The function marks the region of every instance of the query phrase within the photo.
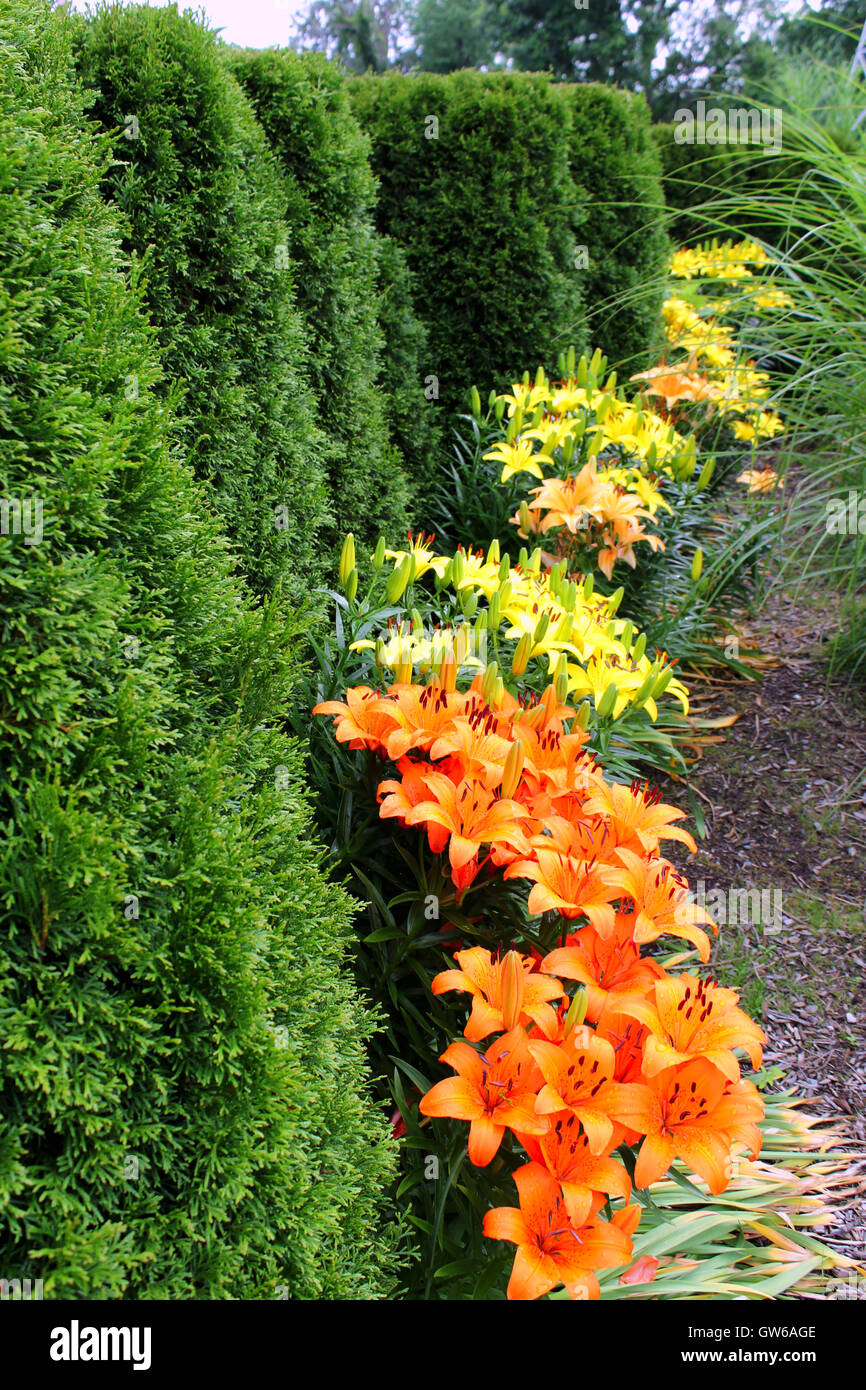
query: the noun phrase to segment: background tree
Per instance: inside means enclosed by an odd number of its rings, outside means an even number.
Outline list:
[[[417,0],[408,19],[414,41],[413,61],[424,71],[446,73],[468,67],[490,66],[495,58],[494,26],[491,22],[493,8],[488,0]]]
[[[406,0],[316,0],[296,25],[296,47],[313,49],[325,53],[329,58],[339,57],[349,70],[360,73],[384,71],[396,59],[398,39],[403,27],[407,8]]]

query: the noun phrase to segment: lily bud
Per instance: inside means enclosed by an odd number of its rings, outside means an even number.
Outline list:
[[[355,553],[355,546],[353,533],[349,532],[346,536],[342,547],[339,565],[339,580],[341,587],[345,588],[349,575],[355,567],[356,560]]]
[[[700,547],[696,550],[691,567],[691,576],[693,583],[697,584],[701,576],[703,565],[703,553]]]
[[[390,603],[397,603],[402,596],[409,582],[412,568],[412,560],[407,554],[390,576],[386,584],[386,597]]]
[[[564,1022],[564,1033],[566,1037],[576,1027],[582,1025],[585,1019],[588,1005],[588,995],[586,989],[581,985],[577,989],[573,997]]]
[[[716,460],[713,456],[707,459],[704,465],[696,485],[698,491],[703,491],[708,485],[714,473]]]
[[[507,579],[510,572],[510,557],[507,553],[500,560],[498,576],[500,584]]]
[[[618,690],[615,681],[611,681],[604,692],[596,707],[597,717],[601,719],[609,717],[613,712],[616,702],[618,694]]]
[[[639,662],[643,657],[645,652],[647,639],[645,632],[641,632],[638,636],[631,653],[632,658],[635,662]]]
[[[476,386],[471,387],[470,400],[472,413],[475,418],[480,418],[481,414],[481,407],[480,396]]]
[[[624,596],[624,589],[621,585],[608,600],[609,605],[608,610],[609,617],[613,617],[616,613]]]
[[[566,703],[568,696],[568,675],[566,666],[562,671],[558,670],[555,679],[554,686],[557,702],[561,705]]]
[[[492,595],[488,605],[488,625],[490,629],[495,632],[498,630],[501,620],[501,602],[499,590]]]
[[[462,591],[460,602],[463,614],[468,618],[472,618],[477,610],[478,606],[478,595],[476,591],[467,589]]]
[[[484,699],[489,705],[494,690],[498,674],[498,665],[495,660],[487,665],[484,671],[481,683],[481,692]]]
[[[519,512],[520,529],[522,533],[529,534],[532,529],[532,524],[531,517],[528,505],[525,499],[521,501]]]
[[[524,751],[522,743],[518,740],[512,744],[505,761],[503,779],[501,786],[501,795],[505,798],[512,798],[516,792],[522,773],[524,761]]]
[[[453,649],[454,653],[454,659],[458,667],[464,663],[466,658],[468,646],[467,630],[465,626],[461,626],[455,634]]]
[[[491,564],[499,564],[501,559],[499,540],[495,538],[490,545],[487,556],[487,562]]]
[[[654,699],[663,694],[673,679],[674,673],[671,667],[668,667],[659,674],[652,693]]]
[[[546,610],[540,617],[533,634],[533,645],[538,645],[544,638],[548,630],[550,622],[550,614]]]
[[[589,726],[591,714],[590,704],[584,700],[577,708],[572,727],[586,731]]]
[[[532,647],[532,639],[530,635],[524,633],[517,645],[512,662],[512,673],[516,676],[522,675],[526,670],[531,653]]]
[[[524,973],[520,955],[515,951],[508,951],[501,964],[501,995],[504,1026],[507,1032],[516,1027],[520,1019],[524,988]]]
[[[503,397],[497,397],[494,406],[494,414],[497,421],[501,422],[504,414],[506,403]]]
[[[380,536],[371,559],[372,564],[375,570],[381,569],[384,562],[386,545],[384,536]]]
[[[442,661],[440,671],[440,677],[442,688],[446,693],[453,693],[456,689],[456,684],[458,667],[453,653],[446,653]]]
[[[413,673],[413,664],[411,660],[406,662],[402,662],[396,667],[395,674],[395,684],[411,685]]]
[[[592,596],[594,589],[594,577],[592,573],[589,573],[585,578],[583,586],[583,596],[585,600],[589,600]]]
[[[636,692],[631,703],[634,708],[640,708],[653,691],[658,672],[652,667]]]

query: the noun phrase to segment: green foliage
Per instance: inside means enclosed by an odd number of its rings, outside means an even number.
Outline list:
[[[351,529],[364,541],[374,545],[379,533],[402,536],[408,524],[409,492],[398,452],[389,445],[387,402],[376,381],[381,369],[382,335],[378,324],[377,247],[371,212],[376,190],[367,159],[367,143],[353,115],[341,69],[317,53],[299,55],[283,49],[236,54],[232,65],[249,95],[279,161],[284,180],[290,258],[297,267],[297,296],[310,342],[310,371],[321,409],[321,421],[331,444],[329,467],[336,531],[331,542]]]
[[[411,18],[411,28],[416,47],[415,56],[421,71],[445,73],[492,63],[496,49],[490,0],[418,0]]]
[[[384,339],[382,358],[381,385],[387,404],[390,436],[403,457],[405,471],[411,482],[414,496],[413,517],[416,527],[430,527],[429,494],[441,464],[441,455],[444,448],[442,413],[435,400],[427,400],[424,383],[429,368],[429,333],[413,309],[414,278],[408,267],[404,251],[392,237],[377,236],[379,286],[381,294],[379,305],[379,323]]]
[[[186,388],[177,433],[200,478],[207,479],[246,576],[262,594],[283,576],[293,594],[306,593],[316,554],[315,534],[328,512],[323,463],[324,440],[315,427],[314,408],[305,369],[307,350],[302,325],[293,301],[292,274],[284,257],[286,204],[276,163],[240,89],[221,61],[217,37],[193,17],[169,8],[111,6],[81,26],[79,64],[84,81],[96,90],[93,112],[103,129],[114,132],[114,161],[105,176],[104,190],[125,212],[127,248],[147,258],[147,300],[165,355],[167,374]]]
[[[578,244],[587,247],[588,268],[580,271],[591,346],[600,348],[614,367],[623,363],[637,371],[644,364],[657,331],[661,301],[659,278],[667,268],[670,246],[664,230],[664,206],[660,161],[652,138],[648,108],[639,96],[592,84],[561,87],[572,116],[570,159],[576,193],[575,236]]]
[[[394,237],[403,248],[415,282],[415,309],[430,332],[430,373],[438,379],[441,407],[448,414],[462,407],[473,382],[505,388],[526,360],[545,360],[554,343],[584,340],[579,279],[573,268],[570,229],[573,199],[567,164],[568,112],[544,78],[526,75],[486,75],[468,71],[450,75],[386,76],[353,79],[350,86],[356,113],[372,141],[371,161],[380,186],[377,219],[380,231]]]
[[[171,444],[168,398],[140,288],[124,275],[118,215],[99,198],[111,147],[92,134],[72,69],[69,19],[39,0],[10,0],[0,14],[0,290],[5,328],[0,396],[0,495],[5,503],[42,501],[42,534],[4,523],[0,541],[0,608],[5,659],[0,670],[0,828],[0,1266],[5,1277],[41,1278],[51,1298],[368,1298],[390,1290],[396,1232],[383,1225],[381,1203],[394,1163],[387,1127],[369,1101],[364,1053],[374,1022],[340,968],[350,930],[349,899],[320,873],[294,742],[272,727],[285,702],[297,629],[274,604],[254,605],[233,571],[231,555],[202,486]]]

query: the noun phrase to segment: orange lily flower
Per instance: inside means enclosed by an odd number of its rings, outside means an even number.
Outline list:
[[[513,726],[513,735],[522,742],[525,758],[523,774],[531,790],[546,790],[555,795],[569,791],[574,787],[576,764],[588,737],[584,731],[566,734],[551,726],[539,731],[520,722]]]
[[[507,1291],[508,1300],[535,1300],[562,1283],[573,1299],[596,1300],[601,1296],[595,1270],[625,1264],[631,1259],[631,1240],[618,1224],[597,1219],[575,1231],[571,1226],[558,1183],[546,1169],[532,1162],[514,1173],[519,1196],[520,1208],[499,1207],[486,1212],[483,1223],[483,1234],[488,1238],[512,1242],[518,1247]]]
[[[446,691],[437,682],[423,687],[416,685],[397,685],[390,688],[388,697],[381,700],[382,711],[391,710],[394,727],[387,740],[388,755],[395,763],[413,748],[428,752],[436,738],[450,723],[454,717],[464,713],[469,699],[474,703],[476,697],[456,691]]]
[[[615,833],[617,844],[625,846],[638,854],[658,854],[660,840],[664,838],[680,841],[694,853],[697,847],[692,835],[682,828],[674,826],[670,823],[685,817],[685,813],[660,801],[660,794],[657,789],[650,789],[649,784],[632,783],[631,788],[621,784],[600,782],[585,803],[585,811],[604,816]]]
[[[631,1194],[631,1182],[623,1165],[610,1156],[616,1138],[599,1154],[592,1153],[587,1136],[582,1130],[580,1122],[572,1112],[565,1111],[551,1120],[551,1129],[544,1136],[519,1135],[520,1141],[533,1161],[545,1167],[559,1183],[570,1223],[575,1229],[582,1226],[593,1216],[595,1197],[600,1193],[623,1198],[626,1202]]]
[[[431,770],[424,778],[430,797],[412,808],[406,816],[407,825],[431,823],[441,826],[450,833],[449,856],[454,883],[461,892],[472,883],[479,869],[478,855],[481,844],[508,843],[519,849],[525,848],[525,841],[518,823],[529,815],[526,808],[514,800],[497,798],[480,783],[465,778],[457,787],[447,776]]]
[[[335,716],[337,741],[341,743],[348,742],[351,749],[367,749],[380,752],[387,751],[387,741],[397,722],[396,714],[383,705],[381,694],[364,685],[346,690],[346,703],[335,701],[326,701],[318,704],[312,709],[314,714]]]
[[[753,1159],[759,1153],[762,1140],[757,1124],[764,1114],[764,1107],[757,1089],[750,1082],[729,1083],[718,1069],[702,1058],[665,1071],[647,1080],[647,1089],[651,1098],[645,1116],[634,1118],[633,1127],[646,1134],[637,1159],[634,1179],[636,1186],[643,1188],[664,1176],[676,1156],[706,1181],[712,1194],[717,1195],[727,1188],[731,1174],[731,1144],[738,1141],[746,1144]]]
[[[430,764],[412,762],[408,757],[400,759],[398,767],[402,774],[401,780],[386,780],[379,784],[377,794],[380,804],[380,819],[396,818],[406,826],[408,814],[430,795],[424,777],[431,771]],[[448,830],[430,821],[426,826],[430,849],[435,854],[442,853],[448,841]]]
[[[619,914],[615,917],[614,931],[605,939],[590,925],[567,937],[565,946],[551,952],[542,960],[541,971],[553,975],[578,981],[585,986],[587,997],[586,1020],[597,1023],[608,1004],[614,1012],[618,999],[648,993],[656,980],[663,976],[664,970],[653,958],[643,958],[633,938],[633,917]]]
[[[521,1027],[516,1027],[492,1044],[482,1056],[465,1042],[456,1041],[447,1048],[439,1060],[454,1068],[458,1075],[439,1082],[420,1099],[419,1108],[424,1116],[452,1118],[470,1122],[468,1151],[470,1160],[475,1166],[487,1166],[497,1153],[506,1127],[524,1133],[543,1134],[550,1123],[534,1111],[535,1096],[542,1079],[534,1060],[528,1050],[526,1034]]]
[[[493,790],[502,783],[505,762],[511,747],[509,741],[496,732],[496,722],[490,712],[479,712],[472,718],[455,718],[430,747],[431,759],[450,758],[459,770],[458,780],[465,778],[479,781],[489,790]]]
[[[760,1068],[765,1035],[761,1028],[738,1007],[739,993],[687,973],[656,980],[652,997],[618,1000],[617,1009],[641,1022],[650,1031],[645,1044],[643,1071],[648,1078],[668,1068],[701,1057],[718,1068],[729,1081],[736,1082],[740,1080],[740,1066],[731,1049],[741,1046],[748,1054],[753,1068]]]
[[[574,1027],[562,1043],[529,1040],[529,1049],[539,1066],[545,1083],[538,1094],[535,1104],[537,1114],[549,1114],[564,1110],[570,1110],[584,1127],[592,1154],[599,1155],[612,1143],[616,1132],[614,1122],[628,1123],[633,1111],[643,1114],[646,1108],[645,1087],[614,1082],[615,1054],[610,1043],[585,1026]]]
[[[702,961],[708,961],[710,952],[709,938],[696,924],[701,921],[719,930],[705,909],[688,900],[688,885],[668,861],[656,858],[648,860],[640,858],[627,848],[620,846],[615,851],[623,866],[622,870],[607,869],[602,871],[605,881],[617,886],[634,901],[635,909],[633,938],[636,943],[643,944],[653,941],[663,934],[670,934],[690,940],[697,948]]]
[[[490,951],[476,947],[454,953],[460,969],[440,972],[431,982],[434,996],[453,990],[465,991],[473,995],[472,1010],[463,1034],[470,1041],[480,1041],[495,1032],[509,1031],[519,1024],[533,1021],[547,1038],[557,1037],[559,1023],[557,1014],[548,1001],[565,997],[565,992],[559,982],[537,972],[535,960],[510,950],[502,960],[494,961]]]

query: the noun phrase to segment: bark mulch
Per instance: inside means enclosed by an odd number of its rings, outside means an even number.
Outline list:
[[[839,680],[828,681],[820,652],[835,623],[835,614],[777,596],[757,615],[751,615],[740,630],[741,652],[752,649],[759,680],[685,672],[698,725],[690,778],[706,820],[707,835],[686,867],[693,890],[702,879],[708,907],[722,929],[713,953],[721,980],[740,988],[744,1008],[761,1019],[769,1040],[764,1065],[778,1069],[780,1086],[816,1100],[815,1110],[843,1128],[860,1180],[860,1196],[839,1209],[839,1221],[826,1235],[827,1242],[858,1261],[866,1260],[866,1160],[856,1158],[866,1139],[866,729],[866,692]],[[728,727],[700,723],[735,718]]]

